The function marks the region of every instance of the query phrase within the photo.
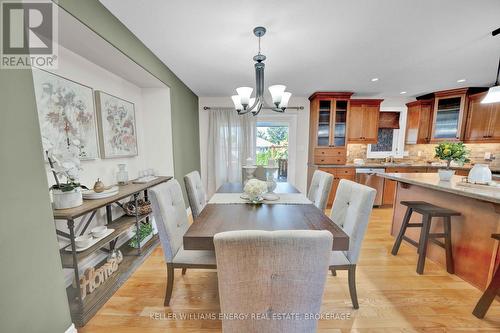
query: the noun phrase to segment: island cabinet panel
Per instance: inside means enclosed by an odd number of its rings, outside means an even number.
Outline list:
[[[332,206],[339,183],[341,179],[345,179],[355,181],[355,168],[326,168],[320,167],[319,170],[324,171],[330,173],[334,177],[330,194],[328,199],[327,206],[329,208]]]
[[[478,143],[485,142],[500,142],[500,103],[482,104],[481,102],[487,93],[480,93],[469,96],[469,102],[467,120],[464,141],[467,142],[474,142]]]
[[[396,190],[397,182],[393,180],[385,178],[384,181],[384,186],[382,202],[383,205],[393,205],[394,203],[395,194]],[[391,167],[385,169],[385,173],[427,173],[427,167],[401,167],[397,168]]]
[[[398,182],[396,190],[395,205],[393,212],[393,221],[391,233],[394,237],[398,234],[407,207],[399,203],[404,200],[415,201],[423,201],[460,212],[461,215],[452,217],[451,225],[452,235],[452,250],[455,269],[455,274],[459,277],[479,288],[484,290],[491,278],[497,258],[497,246],[495,240],[491,238],[491,234],[500,232],[500,211],[499,204],[494,199],[488,200],[476,199],[472,196],[457,194],[424,186]],[[430,241],[427,250],[427,257],[445,268],[446,262],[445,250]],[[420,234],[420,228],[407,228],[406,235],[411,239],[418,242]],[[431,229],[431,233],[440,233],[443,229],[442,220],[434,217]],[[422,215],[413,213],[410,223],[421,223]],[[431,176],[437,179],[436,175]],[[455,176],[455,181],[459,178]],[[435,183],[439,184],[436,179]]]
[[[430,142],[432,121],[433,100],[421,100],[406,104],[408,109],[407,117],[406,136],[406,144],[425,144]]]
[[[359,99],[357,100],[351,100],[350,107],[347,118],[347,124],[348,128],[347,133],[349,143],[361,143],[372,144],[377,143],[378,137],[379,120],[380,110],[380,105],[383,100],[379,99]]]

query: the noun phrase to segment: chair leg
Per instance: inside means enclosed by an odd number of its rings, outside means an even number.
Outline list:
[[[480,298],[473,311],[473,315],[480,319],[484,318],[484,317],[495,297],[499,295],[500,291],[500,268],[498,268],[495,273],[490,283],[490,284],[484,292],[481,298]]]
[[[333,268],[330,268],[330,269],[332,276],[337,276],[337,274],[335,268],[331,267]]]
[[[165,297],[164,306],[169,306],[172,293],[173,289],[174,277],[174,268],[172,264],[167,264],[167,282],[166,293]]]
[[[422,224],[421,233],[420,235],[418,253],[419,253],[417,267],[417,273],[421,275],[423,274],[425,263],[429,232],[430,231],[431,217],[430,215],[424,215],[422,220]]]
[[[409,223],[412,213],[413,209],[409,207],[407,209],[398,235],[391,251],[392,255],[397,255],[398,252],[402,241],[406,231],[408,223]]]
[[[182,268],[182,275],[185,275],[187,270],[187,268]]]
[[[355,277],[356,265],[350,265],[348,269],[348,277],[349,289],[353,307],[354,309],[358,309],[359,307],[358,301],[356,288]]]
[[[447,272],[451,274],[454,274],[454,265],[452,252],[451,233],[451,218],[451,216],[444,217],[444,226],[445,240],[444,240],[446,256],[446,264]]]

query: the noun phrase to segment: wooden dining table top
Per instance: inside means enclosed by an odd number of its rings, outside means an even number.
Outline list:
[[[267,231],[282,230],[329,230],[333,236],[333,242],[332,251],[344,251],[349,249],[349,236],[325,214],[312,204],[264,204],[255,205],[251,204],[207,204],[197,218],[196,217],[183,238],[184,250],[214,250],[213,238],[215,234],[226,231],[245,230],[263,230]],[[242,184],[233,183],[223,184],[216,193],[243,193]],[[275,193],[300,193],[295,187],[288,183],[278,183]]]

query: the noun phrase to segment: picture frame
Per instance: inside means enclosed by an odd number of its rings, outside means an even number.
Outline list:
[[[135,107],[134,103],[113,95],[107,93],[103,91],[95,91],[95,95],[97,110],[97,116],[99,124],[99,132],[101,152],[102,158],[115,158],[132,157],[138,155],[137,134],[137,129],[135,115]]]
[[[33,67],[32,72],[39,123],[44,150],[48,149],[45,145],[49,144],[53,150],[59,151],[71,144],[77,145],[80,150],[80,160],[93,160],[99,158],[99,142],[97,132],[97,119],[94,101],[94,92],[92,87],[39,68]]]

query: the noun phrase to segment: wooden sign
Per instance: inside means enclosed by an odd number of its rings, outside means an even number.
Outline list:
[[[122,256],[117,256],[116,258],[108,259],[107,262],[97,269],[91,267],[85,270],[84,275],[80,278],[80,282],[81,300],[82,300],[89,294],[93,292],[117,271],[120,263],[122,262],[123,258]]]

